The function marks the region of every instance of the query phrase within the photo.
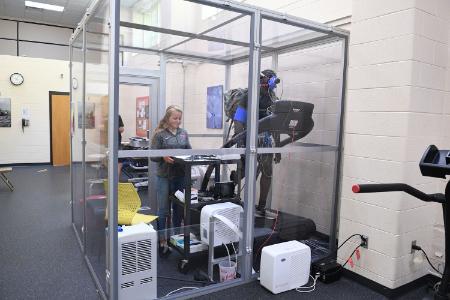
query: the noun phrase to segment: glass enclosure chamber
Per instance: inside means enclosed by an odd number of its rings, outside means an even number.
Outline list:
[[[71,86],[72,164],[72,222],[87,264],[102,297],[113,299],[136,293],[145,299],[191,297],[245,283],[258,277],[262,247],[283,241],[298,240],[310,246],[313,260],[336,256],[338,194],[348,33],[340,29],[236,2],[215,0],[169,1],[146,0],[118,1],[101,0],[93,2],[71,39],[71,76],[79,82],[77,87]],[[182,196],[170,195],[169,215],[183,214],[178,224],[169,218],[159,225],[151,218],[158,215],[158,192],[162,187],[156,160],[171,156],[184,173],[180,183]],[[186,130],[191,149],[166,149],[151,147],[159,124],[172,104],[182,110],[181,128]],[[244,88],[246,118],[234,121],[228,117],[227,91]],[[222,220],[212,211],[224,209],[233,210],[233,226]],[[220,266],[224,261],[236,267],[235,271],[221,283]],[[269,86],[264,70],[274,70],[280,80],[276,86]],[[124,202],[136,201],[130,221],[123,216]],[[169,256],[163,255],[159,246],[166,239],[172,250]],[[130,240],[130,229],[141,230],[145,238]],[[136,211],[149,226],[133,221]],[[191,282],[194,274],[205,280]],[[224,231],[229,233],[223,240],[219,238]]]

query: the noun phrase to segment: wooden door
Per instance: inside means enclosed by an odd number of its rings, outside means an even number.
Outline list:
[[[50,93],[51,116],[51,154],[52,164],[55,166],[65,166],[70,164],[70,98],[68,93]]]

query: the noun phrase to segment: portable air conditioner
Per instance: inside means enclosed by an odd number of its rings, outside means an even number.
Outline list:
[[[212,215],[217,216],[220,220],[214,219],[214,246],[217,246],[234,242],[238,242],[240,233],[239,227],[240,219],[240,215],[243,210],[241,206],[228,202],[215,204],[204,206],[201,211],[200,221],[201,225],[201,241],[209,245],[209,241],[210,219]]]
[[[309,280],[311,260],[311,249],[306,245],[297,241],[290,241],[269,246],[263,248],[261,257],[260,274],[260,284],[275,294],[297,288],[306,284]]]
[[[118,252],[119,262],[118,266],[119,282],[118,300],[135,299],[157,299],[157,246],[158,244],[157,233],[151,225],[140,223],[140,224],[129,226],[122,226],[122,231],[118,231],[118,240],[119,250]]]

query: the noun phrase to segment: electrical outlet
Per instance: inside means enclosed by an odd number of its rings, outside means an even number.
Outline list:
[[[368,246],[368,238],[369,240],[368,236],[362,235],[361,238],[361,247],[366,248],[367,250]]]
[[[411,243],[411,248],[410,253],[413,254],[416,250],[417,249],[413,249],[415,248],[413,247],[417,245],[417,241],[415,240],[414,239]]]

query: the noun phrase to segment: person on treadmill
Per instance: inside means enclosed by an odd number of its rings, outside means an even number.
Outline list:
[[[260,195],[257,207],[257,216],[266,216],[266,210],[271,208],[270,207],[266,207],[268,195],[270,191],[273,169],[272,161],[274,160],[274,155],[270,153],[268,154],[261,154],[257,156],[258,164],[258,172],[261,172],[260,187]],[[268,69],[261,72],[260,77],[260,91],[258,113],[258,119],[261,119],[269,115],[268,109],[274,102],[278,100],[274,91],[277,85],[281,81],[273,70]],[[247,115],[247,110],[248,94],[244,93],[239,103],[233,118],[234,130],[234,137],[246,129]],[[258,147],[272,147],[279,142],[279,135],[268,132],[258,134]],[[237,144],[238,147],[245,147],[245,136]],[[275,162],[278,163],[281,158],[280,154],[275,154]]]

